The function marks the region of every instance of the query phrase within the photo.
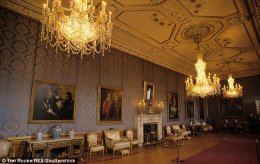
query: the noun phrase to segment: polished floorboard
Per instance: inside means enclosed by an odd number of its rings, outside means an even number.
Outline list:
[[[135,148],[131,151],[129,155],[124,156],[118,155],[112,156],[111,152],[104,156],[100,154],[93,154],[93,156],[90,160],[86,155],[85,160],[80,162],[80,164],[90,163],[107,164],[148,164],[164,164],[175,163],[171,161],[177,159],[178,149],[171,147],[164,147],[164,144],[159,144],[151,148],[149,147]],[[184,145],[179,147],[179,159],[184,160],[187,158],[199,153],[214,146],[215,145],[220,143],[220,136],[223,142],[224,141],[231,137],[236,135],[219,134],[213,133],[211,134],[201,135],[197,136],[193,136],[191,140],[185,140]]]

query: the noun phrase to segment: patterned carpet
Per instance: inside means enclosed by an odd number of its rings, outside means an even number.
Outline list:
[[[181,163],[184,164],[258,164],[256,148],[256,136],[245,135],[243,136],[237,136],[222,142],[217,145],[210,148],[200,153],[190,157],[183,162]]]

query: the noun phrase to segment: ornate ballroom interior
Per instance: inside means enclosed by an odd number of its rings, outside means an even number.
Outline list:
[[[83,0],[0,0],[0,156],[0,163],[41,163],[40,159],[45,159],[44,163],[55,163],[54,159],[75,163],[144,163],[149,160],[153,163],[171,163],[175,162],[194,163],[225,163],[235,162],[254,164],[259,162],[260,116],[260,0]],[[226,156],[224,150],[233,152]],[[216,155],[210,156],[209,149]],[[18,160],[27,159],[27,162]]]

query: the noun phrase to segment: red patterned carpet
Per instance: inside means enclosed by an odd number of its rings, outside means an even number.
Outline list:
[[[250,136],[242,135],[244,136],[240,136],[234,137],[218,144],[218,145],[212,147],[200,153],[190,157],[185,160],[182,164],[258,164],[257,158],[256,147],[256,136]]]

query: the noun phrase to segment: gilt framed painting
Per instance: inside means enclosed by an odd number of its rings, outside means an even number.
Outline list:
[[[230,99],[220,99],[219,102],[219,106],[220,110],[219,108],[220,114],[222,116],[230,117],[237,116],[243,116],[244,112],[244,107],[243,98],[234,98]]]
[[[168,101],[167,105],[168,103],[167,109],[168,117],[168,121],[172,121],[180,119],[179,118],[179,99],[178,94],[171,91],[168,91],[167,94],[167,101],[168,99],[167,103]]]
[[[119,124],[123,123],[123,91],[121,88],[113,87],[109,87],[101,85],[98,85],[98,101],[97,120],[97,124]]]
[[[30,108],[29,123],[51,123],[62,122],[64,123],[75,122],[76,106],[75,99],[76,101],[76,86],[74,85],[66,84],[55,82],[46,81],[38,80],[34,80],[32,86],[32,92],[31,97]]]
[[[144,81],[144,100],[148,100],[149,101],[154,99],[154,84],[146,81]]]
[[[195,106],[194,105],[194,101],[192,100],[186,100],[186,118],[189,119],[193,119],[194,117],[194,110]]]

